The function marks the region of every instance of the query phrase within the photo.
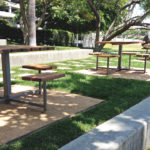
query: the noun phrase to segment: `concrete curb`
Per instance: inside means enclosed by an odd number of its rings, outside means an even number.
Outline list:
[[[77,49],[73,50],[62,50],[48,51],[36,52],[20,53],[14,53],[10,54],[10,63],[11,67],[15,67],[20,66],[27,64],[38,64],[61,61],[69,60],[82,59],[90,57],[89,54],[89,53],[93,51],[90,49]],[[0,68],[1,66],[1,56],[0,58]]]
[[[150,147],[150,107],[149,109],[150,103],[150,97],[137,104],[126,111],[119,115],[113,118],[98,126],[89,132],[85,134],[74,140],[68,144],[67,144],[58,150],[111,150],[146,150],[149,145]]]

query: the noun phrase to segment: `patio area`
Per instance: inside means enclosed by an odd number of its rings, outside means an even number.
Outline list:
[[[126,70],[116,71],[116,69],[115,69],[116,67],[111,67],[110,72],[112,72],[108,75],[106,75],[107,70],[106,68],[102,68],[97,70],[94,69],[96,68],[82,69],[84,70],[75,71],[76,73],[87,74],[85,75],[101,76],[107,76],[115,78],[119,78],[130,79],[139,80],[150,81],[150,69],[147,69],[147,72],[145,73],[144,74],[142,68],[133,68],[130,70]]]
[[[75,114],[86,110],[91,108],[102,101],[102,100],[78,95],[65,92],[63,92],[52,90],[48,90],[48,108],[46,113],[41,113],[42,109],[24,104],[16,104],[18,103],[7,104],[1,103],[0,108],[0,144],[3,144],[15,139],[32,132],[40,128],[57,121],[63,119],[63,118],[75,115]],[[29,90],[33,89],[33,87],[22,86],[16,85],[18,86],[13,86],[13,93]],[[36,96],[29,96],[21,98],[23,99],[27,99],[32,101],[41,102],[41,100],[40,96],[34,95]],[[0,94],[2,94],[2,87],[0,90]]]

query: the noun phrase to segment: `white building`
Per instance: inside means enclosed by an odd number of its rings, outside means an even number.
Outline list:
[[[19,4],[19,0],[5,0],[3,6],[1,2],[0,4],[0,18],[11,18],[15,17],[15,11],[20,8]],[[3,0],[0,0],[1,1]]]

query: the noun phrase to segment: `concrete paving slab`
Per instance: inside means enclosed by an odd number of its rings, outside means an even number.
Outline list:
[[[146,73],[144,73],[143,68],[132,68],[132,70],[126,70],[118,71],[114,71],[117,69],[115,69],[116,67],[115,66],[111,66],[112,69],[110,69],[111,73],[108,76],[115,78],[119,78],[132,79],[139,80],[150,81],[150,69],[148,69],[147,68]],[[107,76],[107,69],[105,68],[101,68],[97,71],[96,72],[95,68],[89,68],[91,69],[82,70],[74,71],[74,72],[88,75],[99,76]]]
[[[3,78],[0,78],[0,82],[3,82]],[[15,81],[15,79],[11,78],[11,81]]]
[[[11,74],[17,73],[14,71],[10,71]],[[0,70],[0,74],[3,74],[2,70],[1,72]]]
[[[82,96],[61,91],[49,90],[47,92],[48,105],[47,106],[47,111],[46,113],[42,113],[42,108],[35,107],[24,104],[12,103],[10,104],[0,103],[0,144],[2,144],[17,138],[31,132],[56,121],[69,116],[74,116],[75,114],[88,109],[101,102],[102,102],[102,100],[88,97]],[[34,88],[29,86],[16,85],[12,87],[12,91],[14,95],[19,92],[31,90],[35,89]],[[18,98],[21,99],[26,99],[30,101],[38,103],[42,103],[43,101],[42,96],[37,95],[31,96],[32,95],[24,97]],[[3,89],[1,88],[0,88],[0,94],[2,97],[3,93]]]
[[[73,68],[65,67],[58,67],[58,69],[65,70],[69,70]]]
[[[17,76],[21,77],[25,76],[34,75],[32,74],[24,73],[26,74],[18,74]]]

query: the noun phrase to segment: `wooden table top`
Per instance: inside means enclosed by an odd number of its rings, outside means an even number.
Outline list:
[[[139,52],[124,52],[121,54],[128,55],[137,55],[141,53]]]
[[[139,57],[149,57],[150,55],[150,54],[139,54],[135,56]]]
[[[120,55],[114,55],[103,53],[89,53],[89,55],[94,55],[100,57],[120,57]]]
[[[9,53],[18,52],[22,52],[37,51],[50,50],[54,50],[54,47],[44,46],[31,46],[17,45],[13,45],[11,46],[0,46],[0,51],[1,55],[3,53]]]
[[[145,41],[98,41],[95,43],[100,44],[109,44],[116,45],[129,44],[134,44],[145,43]]]

